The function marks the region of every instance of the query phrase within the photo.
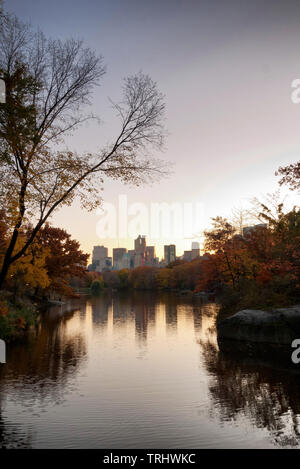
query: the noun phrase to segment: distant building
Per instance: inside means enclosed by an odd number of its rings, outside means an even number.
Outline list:
[[[93,248],[92,259],[92,263],[87,270],[92,271],[101,272],[109,270],[111,270],[112,266],[112,261],[111,257],[108,257],[108,248],[107,248],[103,246],[94,246]]]
[[[88,270],[91,271],[101,272],[108,271],[112,269],[112,258],[110,257],[105,257],[94,261],[89,267]]]
[[[126,253],[123,253],[122,257],[120,258],[114,262],[114,270],[130,269],[131,268],[130,261],[130,256],[128,252],[124,252]]]
[[[127,253],[126,252],[123,256],[122,260],[121,261],[121,269],[130,269],[131,267],[130,260],[131,262],[130,255]]]
[[[127,249],[125,248],[113,248],[113,265],[114,269],[119,270],[119,264],[121,261],[123,257],[123,255],[127,253]]]
[[[130,267],[131,269],[134,268],[134,261],[135,251],[134,249],[132,250],[128,250],[128,254],[130,259]]]
[[[93,262],[108,257],[108,248],[107,248],[103,246],[95,246],[93,247],[92,262]]]
[[[167,265],[176,260],[176,246],[174,245],[165,245],[164,248],[164,259]]]
[[[99,270],[96,269],[96,271],[102,272],[109,271],[112,269],[112,258],[110,257],[106,257],[102,259],[100,259],[99,264]]]
[[[185,261],[190,262],[192,259],[192,251],[186,250],[185,252],[184,250],[183,259]]]
[[[140,254],[145,255],[146,249],[146,237],[144,236],[139,235],[137,239],[135,241],[135,249],[136,253]]]
[[[198,242],[192,242],[191,249],[192,247],[192,251],[193,250],[197,249],[200,250],[200,243]]]
[[[197,258],[200,257],[200,249],[192,249],[191,254],[191,256],[192,260]]]
[[[155,246],[146,246],[146,264],[149,265],[153,265],[155,261]]]
[[[245,235],[249,234],[259,228],[267,228],[268,225],[264,223],[260,223],[262,224],[257,224],[252,226],[248,226],[243,228],[243,236],[247,236]]]
[[[136,252],[134,256],[134,268],[139,267],[145,265],[145,257],[142,253]]]

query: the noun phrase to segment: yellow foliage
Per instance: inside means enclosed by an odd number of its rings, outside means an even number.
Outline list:
[[[27,286],[34,288],[40,287],[41,288],[45,288],[50,285],[50,281],[46,270],[45,263],[46,257],[48,253],[48,249],[42,249],[37,243],[33,243],[32,245],[22,257],[12,264],[9,270],[8,277],[13,280],[21,282]],[[24,241],[20,235],[15,248],[16,253],[21,248]]]

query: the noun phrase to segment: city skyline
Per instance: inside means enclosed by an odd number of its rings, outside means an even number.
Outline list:
[[[91,263],[88,267],[90,271],[94,271],[101,272],[109,270],[115,270],[130,269],[141,266],[150,266],[163,267],[179,259],[183,259],[189,261],[200,256],[200,243],[191,242],[191,251],[184,251],[183,255],[179,256],[176,256],[176,245],[164,245],[164,257],[160,258],[156,256],[155,246],[147,246],[146,235],[139,235],[134,241],[134,249],[129,249],[122,247],[118,247],[112,248],[111,257],[109,254],[108,247],[101,245],[97,245],[93,246],[93,250],[91,256]]]
[[[116,203],[116,194],[126,194],[130,202],[143,203],[201,202],[204,208],[203,229],[209,226],[210,218],[219,215],[228,217],[235,206],[245,206],[254,195],[259,197],[278,188],[278,179],[274,174],[278,167],[296,161],[300,152],[299,124],[300,120],[300,106],[291,101],[291,82],[300,76],[298,45],[300,41],[299,19],[300,15],[300,4],[290,0],[283,5],[278,1],[256,2],[188,2],[188,6],[179,2],[125,2],[89,1],[84,4],[78,0],[60,2],[54,0],[52,9],[45,16],[43,4],[33,1],[10,0],[6,7],[52,36],[64,38],[80,34],[87,44],[103,55],[107,70],[101,87],[95,91],[91,111],[101,116],[102,123],[82,127],[67,143],[70,149],[81,151],[95,151],[117,131],[118,127],[108,97],[118,100],[123,77],[141,70],[150,74],[166,97],[167,110],[166,123],[169,133],[163,158],[174,164],[173,173],[161,183],[136,188],[125,186],[119,181],[106,181],[102,195],[104,201]],[[71,232],[86,252],[91,252],[93,245],[104,243],[110,248],[118,244],[118,239],[99,238],[96,231],[99,216],[95,211],[87,212],[81,209],[78,201],[59,211],[52,218],[53,224]],[[158,254],[162,257],[163,245],[174,242],[170,239],[155,240]],[[183,238],[175,242],[182,252],[187,249],[190,241]],[[120,239],[120,243],[129,249],[133,238]],[[292,194],[290,204],[299,203],[299,196]],[[110,24],[119,30],[119,34],[111,35]]]

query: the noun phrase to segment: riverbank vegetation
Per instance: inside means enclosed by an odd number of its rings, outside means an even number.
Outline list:
[[[80,245],[64,230],[46,224],[39,232],[34,242],[22,257],[12,264],[0,295],[0,337],[8,338],[16,336],[33,324],[39,307],[49,300],[66,296],[70,297],[77,296],[70,283],[71,279],[85,277],[88,255],[80,251]],[[10,229],[3,210],[0,214],[0,264],[3,259],[6,246],[9,241]],[[26,242],[31,233],[32,227],[28,225],[19,236],[16,249],[20,249]]]
[[[170,290],[195,294],[205,292],[212,297],[217,298],[221,305],[221,316],[232,314],[239,310],[249,308],[268,308],[286,306],[300,302],[300,210],[295,207],[291,211],[285,212],[281,203],[277,205],[274,212],[261,202],[260,211],[256,213],[261,222],[242,232],[239,227],[221,217],[214,218],[211,230],[205,232],[205,248],[207,253],[203,256],[190,262],[179,260],[164,268],[143,266],[130,270],[113,271],[100,274],[102,288],[149,290]]]
[[[206,248],[214,251],[202,265],[200,282],[196,285],[198,289],[205,289],[214,288],[219,294],[219,299],[222,305],[221,316],[232,314],[241,309],[253,308],[258,309],[286,306],[300,302],[300,210],[296,207],[284,214],[283,204],[278,204],[275,215],[266,205],[261,204],[260,218],[265,221],[265,224],[255,226],[243,235],[237,234],[236,229],[225,220],[221,218],[214,219],[214,229],[206,233]]]

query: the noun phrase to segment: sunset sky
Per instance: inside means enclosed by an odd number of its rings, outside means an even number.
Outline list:
[[[96,151],[107,143],[118,131],[118,123],[114,116],[108,98],[119,99],[123,78],[141,70],[151,76],[165,95],[167,107],[166,124],[169,134],[162,158],[173,163],[173,173],[166,179],[157,184],[138,188],[130,188],[120,183],[107,180],[102,195],[104,201],[117,204],[119,194],[127,195],[129,204],[139,202],[149,207],[151,203],[202,203],[204,209],[203,228],[209,226],[209,218],[217,215],[228,216],[233,207],[248,206],[251,198],[275,191],[278,186],[274,173],[278,167],[300,160],[300,106],[291,102],[291,82],[300,76],[300,1],[253,1],[245,0],[228,1],[125,0],[51,0],[8,0],[5,8],[55,38],[83,38],[86,44],[103,56],[108,71],[94,93],[92,110],[102,118],[102,123],[82,127],[68,142],[69,148],[79,151]],[[101,215],[84,211],[75,203],[71,208],[63,208],[53,218],[53,223],[66,229],[81,243],[83,249],[90,253],[94,244],[103,244],[111,248],[119,245],[132,248],[133,239],[105,239],[97,237],[96,226]],[[179,252],[190,247],[191,239],[150,239],[148,244],[155,243],[161,257],[163,244],[175,241]],[[299,203],[299,197],[286,191],[291,203]]]

